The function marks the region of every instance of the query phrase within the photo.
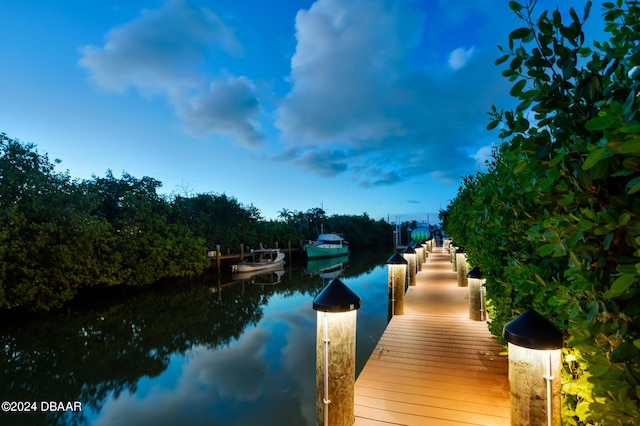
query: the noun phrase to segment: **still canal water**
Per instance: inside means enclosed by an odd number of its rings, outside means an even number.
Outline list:
[[[70,308],[66,313],[35,319],[6,321],[0,325],[2,348],[0,387],[0,401],[15,401],[14,408],[36,409],[36,413],[0,412],[0,424],[13,425],[57,424],[88,425],[314,425],[316,392],[315,361],[316,312],[312,310],[312,301],[334,275],[319,274],[317,268],[327,265],[288,262],[283,273],[241,280],[229,285],[230,279],[163,288],[117,296],[103,296],[101,301]],[[386,326],[388,318],[386,253],[355,253],[351,255],[339,278],[363,299],[363,304],[357,315],[356,373],[361,370]],[[42,409],[77,408],[79,402],[82,412],[60,411],[43,415]]]

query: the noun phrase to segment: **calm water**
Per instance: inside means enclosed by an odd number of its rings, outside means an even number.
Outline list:
[[[332,278],[309,270],[324,265],[286,264],[284,274],[240,280],[230,285],[231,278],[141,292],[104,296],[100,302],[69,309],[66,313],[33,320],[13,320],[0,325],[1,352],[0,401],[14,401],[13,409],[36,409],[36,413],[0,412],[0,424],[147,425],[314,425],[316,392],[315,369],[316,312],[312,309],[312,300]],[[364,300],[357,317],[357,373],[361,370],[387,324],[388,317],[386,253],[353,253],[339,278]],[[42,409],[57,410],[43,415]],[[81,404],[82,411],[71,412]]]

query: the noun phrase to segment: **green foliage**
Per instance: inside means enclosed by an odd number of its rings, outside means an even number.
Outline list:
[[[608,41],[586,45],[583,23],[590,13],[591,3],[587,3],[581,17],[571,8],[568,23],[557,10],[534,17],[535,1],[521,4],[511,0],[510,7],[523,21],[525,26],[509,33],[509,43],[495,64],[509,64],[502,74],[514,83],[510,94],[520,101],[515,110],[500,111],[493,107],[488,129],[499,128],[504,143],[495,149],[494,158],[487,171],[465,179],[457,196],[447,208],[446,232],[465,248],[472,263],[481,267],[485,273],[492,314],[491,331],[499,336],[504,324],[531,306],[566,332],[563,379],[563,419],[566,424],[638,424],[640,377],[640,202],[636,192],[640,190],[640,121],[638,100],[640,53],[640,5],[634,1],[605,2],[603,6]]]
[[[0,133],[0,268],[0,309],[48,310],[58,308],[73,298],[81,288],[124,284],[140,286],[154,283],[166,277],[180,277],[200,274],[209,264],[203,239],[194,236],[186,227],[168,221],[169,205],[155,193],[160,183],[147,177],[139,180],[125,174],[122,179],[115,179],[109,172],[106,177],[83,182],[72,182],[67,174],[54,173],[54,166],[45,155],[38,154],[33,144],[23,144]]]
[[[68,175],[57,173],[46,155],[39,154],[33,144],[24,144],[0,132],[0,310],[25,309],[35,311],[56,309],[72,299],[83,288],[123,285],[140,287],[160,282],[168,278],[194,277],[203,273],[211,264],[205,253],[217,244],[234,252],[239,252],[240,243],[252,247],[291,243],[294,247],[309,239],[315,239],[322,225],[345,234],[356,248],[384,245],[392,236],[391,226],[383,221],[373,221],[367,215],[327,217],[323,209],[315,208],[305,213],[293,213],[283,210],[286,221],[264,221],[256,207],[243,205],[236,198],[221,194],[201,194],[191,197],[176,196],[170,199],[157,194],[162,183],[150,177],[138,179],[126,173],[117,179],[109,170],[105,176],[82,181],[72,181]]]

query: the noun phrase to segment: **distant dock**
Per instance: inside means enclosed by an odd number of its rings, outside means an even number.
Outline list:
[[[226,266],[237,263],[253,256],[250,249],[245,249],[243,245],[240,245],[240,253],[231,253],[229,248],[225,249],[226,253],[221,250],[220,245],[216,245],[216,249],[208,252],[208,256],[212,261],[212,266],[217,273],[221,272],[223,264]],[[292,259],[292,256],[304,254],[304,250],[300,247],[292,247],[290,241],[285,248],[280,247],[277,242],[274,248],[280,248],[281,251],[288,255],[288,259]],[[261,244],[259,248],[263,248]]]

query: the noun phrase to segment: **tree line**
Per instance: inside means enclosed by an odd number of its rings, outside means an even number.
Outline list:
[[[640,89],[640,6],[637,1],[603,2],[602,7],[607,40],[588,42],[582,27],[592,8],[589,1],[580,15],[570,8],[568,20],[557,10],[534,13],[535,1],[510,2],[510,7],[524,24],[512,32],[495,65],[507,64],[503,74],[513,83],[511,94],[519,103],[513,110],[491,109],[489,129],[499,128],[502,141],[485,171],[464,178],[455,198],[440,216],[446,233],[465,249],[471,266],[480,266],[485,278],[492,332],[499,337],[505,324],[531,307],[553,322],[564,332],[562,383],[563,425],[615,425],[638,424],[640,405],[640,203],[640,104],[637,97]]]
[[[39,153],[35,144],[21,142],[0,132],[0,310],[26,310],[35,311],[55,309],[72,299],[82,289],[117,285],[144,286],[170,279],[174,280],[187,279],[200,275],[211,266],[207,253],[217,244],[235,253],[243,243],[245,247],[272,246],[277,242],[297,244],[316,238],[321,223],[328,230],[341,231],[355,249],[390,245],[392,226],[383,220],[374,220],[365,214],[358,216],[339,215],[327,216],[321,207],[285,215],[278,220],[264,220],[256,206],[240,203],[235,197],[224,194],[206,193],[189,196],[160,194],[161,182],[150,177],[137,178],[127,173],[118,178],[109,170],[104,177],[93,176],[89,179],[72,179],[68,172],[62,173],[55,170],[59,160],[50,161],[48,155]]]

